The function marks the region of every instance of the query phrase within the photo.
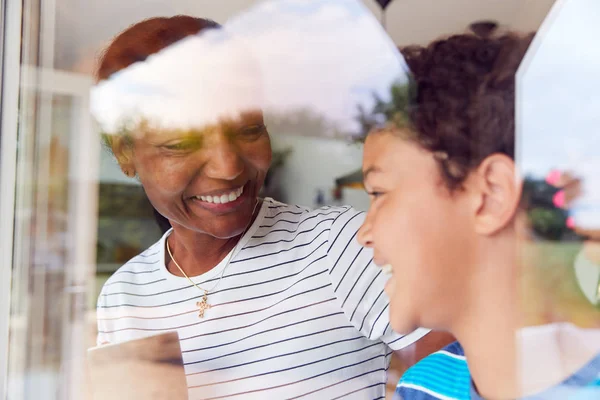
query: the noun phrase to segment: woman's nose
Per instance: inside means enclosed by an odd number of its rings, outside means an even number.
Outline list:
[[[205,165],[204,170],[206,175],[214,179],[227,180],[233,181],[243,173],[244,167],[243,156],[240,152],[239,148],[227,138],[225,134],[219,133],[214,135],[207,150],[208,160]]]

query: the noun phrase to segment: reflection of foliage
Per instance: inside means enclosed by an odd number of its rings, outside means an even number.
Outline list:
[[[395,83],[390,87],[389,100],[384,100],[377,94],[373,94],[374,100],[374,104],[370,111],[365,110],[365,106],[358,105],[358,114],[357,119],[360,125],[360,131],[357,139],[363,140],[370,131],[376,127],[391,126],[402,128],[408,126],[409,122],[408,115],[409,108],[414,102],[416,94],[416,82],[409,76],[408,83]]]
[[[157,118],[156,120],[151,120],[145,117],[123,119],[113,133],[101,131],[101,136],[104,147],[112,153],[115,138],[123,138],[126,144],[131,142],[134,136],[149,134],[162,135],[166,137],[185,139],[198,145],[202,142],[197,139],[202,137],[205,133],[209,132],[217,128],[222,131],[229,137],[233,137],[247,134],[251,126],[264,126],[263,113],[259,110],[248,110],[239,112],[234,115],[224,115],[217,119],[204,121],[204,124],[195,123],[194,127],[178,127],[168,127]]]
[[[274,198],[280,201],[284,201],[284,193],[279,193],[278,190],[277,185],[273,183],[274,178],[280,169],[285,163],[285,162],[288,157],[292,152],[292,148],[287,148],[282,150],[274,150],[272,155],[272,159],[271,166],[269,169],[265,178],[264,187],[263,185],[261,196]]]
[[[566,230],[566,215],[559,210],[554,210],[546,208],[537,207],[529,210],[528,215],[535,233],[541,237],[550,240],[560,240],[563,236]]]
[[[132,118],[127,119],[123,119],[119,122],[118,127],[115,132],[109,132],[101,131],[101,137],[103,146],[110,152],[112,153],[113,149],[112,147],[114,142],[115,137],[120,137],[124,138],[128,141],[130,141],[134,132],[137,130],[139,131],[152,129],[150,122],[146,119],[143,118],[138,121]]]
[[[113,151],[112,147],[113,139],[113,135],[103,132],[101,132],[101,142],[105,150],[112,154]]]
[[[99,218],[98,223],[97,262],[104,264],[122,264],[141,252],[157,241],[161,237],[161,232],[154,219],[132,218]]]
[[[146,196],[142,187],[137,185],[111,184],[102,183],[99,192],[97,259],[98,263],[116,263],[121,264],[151,245],[160,237],[160,231],[157,226],[154,218],[153,209]]]
[[[124,218],[144,218],[153,219],[153,209],[142,187],[137,185],[117,184],[113,184],[101,183],[99,189],[99,217]]]
[[[538,237],[549,240],[561,240],[564,236],[570,232],[566,225],[568,215],[566,211],[555,206],[553,202],[553,197],[557,189],[545,182],[545,180],[528,177],[524,179],[523,188],[523,204],[526,210],[533,231]]]
[[[271,169],[276,169],[282,166],[285,162],[285,161],[292,152],[292,148],[285,148],[287,149],[279,150],[273,150],[272,156]]]

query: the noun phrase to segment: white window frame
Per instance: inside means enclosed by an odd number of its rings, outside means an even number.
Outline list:
[[[1,75],[0,98],[0,239],[0,398],[7,399],[8,354],[11,286],[12,276],[15,201],[17,136],[20,68],[22,5],[21,1],[7,0],[0,0],[0,27],[0,71]]]
[[[95,275],[95,264],[100,138],[94,129],[89,111],[89,93],[94,80],[89,76],[45,68],[21,67],[21,30],[23,11],[21,0],[0,0],[2,22],[0,30],[0,54],[2,77],[1,95],[0,200],[0,399],[20,400],[25,398],[24,388],[25,364],[19,360],[29,344],[24,341],[16,344],[8,340],[11,327],[11,304],[16,300],[10,296],[15,294],[14,278],[20,282],[28,277],[13,274],[13,264],[18,261],[27,264],[27,260],[14,260],[14,250],[23,234],[15,224],[15,208],[20,197],[16,191],[18,180],[27,166],[19,164],[22,157],[16,158],[19,145],[19,104],[22,91],[33,89],[49,99],[54,95],[66,95],[73,98],[69,145],[69,199],[68,232],[74,243],[70,246],[65,269],[63,336],[62,368],[60,372],[59,399],[80,399],[86,397],[86,375],[85,358],[89,335],[89,328],[87,310],[89,291]],[[51,126],[52,103],[42,101],[36,113],[39,127]],[[47,42],[44,53],[51,61],[52,43]],[[20,121],[24,134],[31,135],[31,131],[25,126],[26,121]],[[36,136],[46,136],[49,132],[34,131]],[[9,370],[17,379],[7,380]],[[26,305],[29,314],[35,309]],[[21,297],[26,297],[25,293],[17,293]],[[27,303],[28,298],[18,300]]]

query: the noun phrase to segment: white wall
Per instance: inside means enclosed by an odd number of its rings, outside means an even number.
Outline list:
[[[326,203],[332,203],[330,193],[335,185],[335,179],[359,169],[362,162],[362,145],[341,140],[285,135],[271,135],[273,150],[292,148],[292,153],[288,158],[279,176],[283,190],[286,194],[288,202],[313,207],[318,188],[324,190],[327,196]],[[344,189],[342,204],[349,204],[361,210],[368,208],[369,200],[365,192],[357,189]]]

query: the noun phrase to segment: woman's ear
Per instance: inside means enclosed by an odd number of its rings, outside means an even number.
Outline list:
[[[477,201],[477,206],[475,212],[475,231],[482,235],[492,235],[502,230],[514,220],[520,202],[521,192],[521,186],[517,179],[514,161],[509,157],[503,154],[494,154],[484,159],[472,176],[471,186]]]
[[[114,136],[110,138],[109,143],[113,153],[114,154],[121,169],[126,176],[130,177],[134,177],[136,174],[136,170],[133,161],[133,149],[129,139],[123,136]]]

